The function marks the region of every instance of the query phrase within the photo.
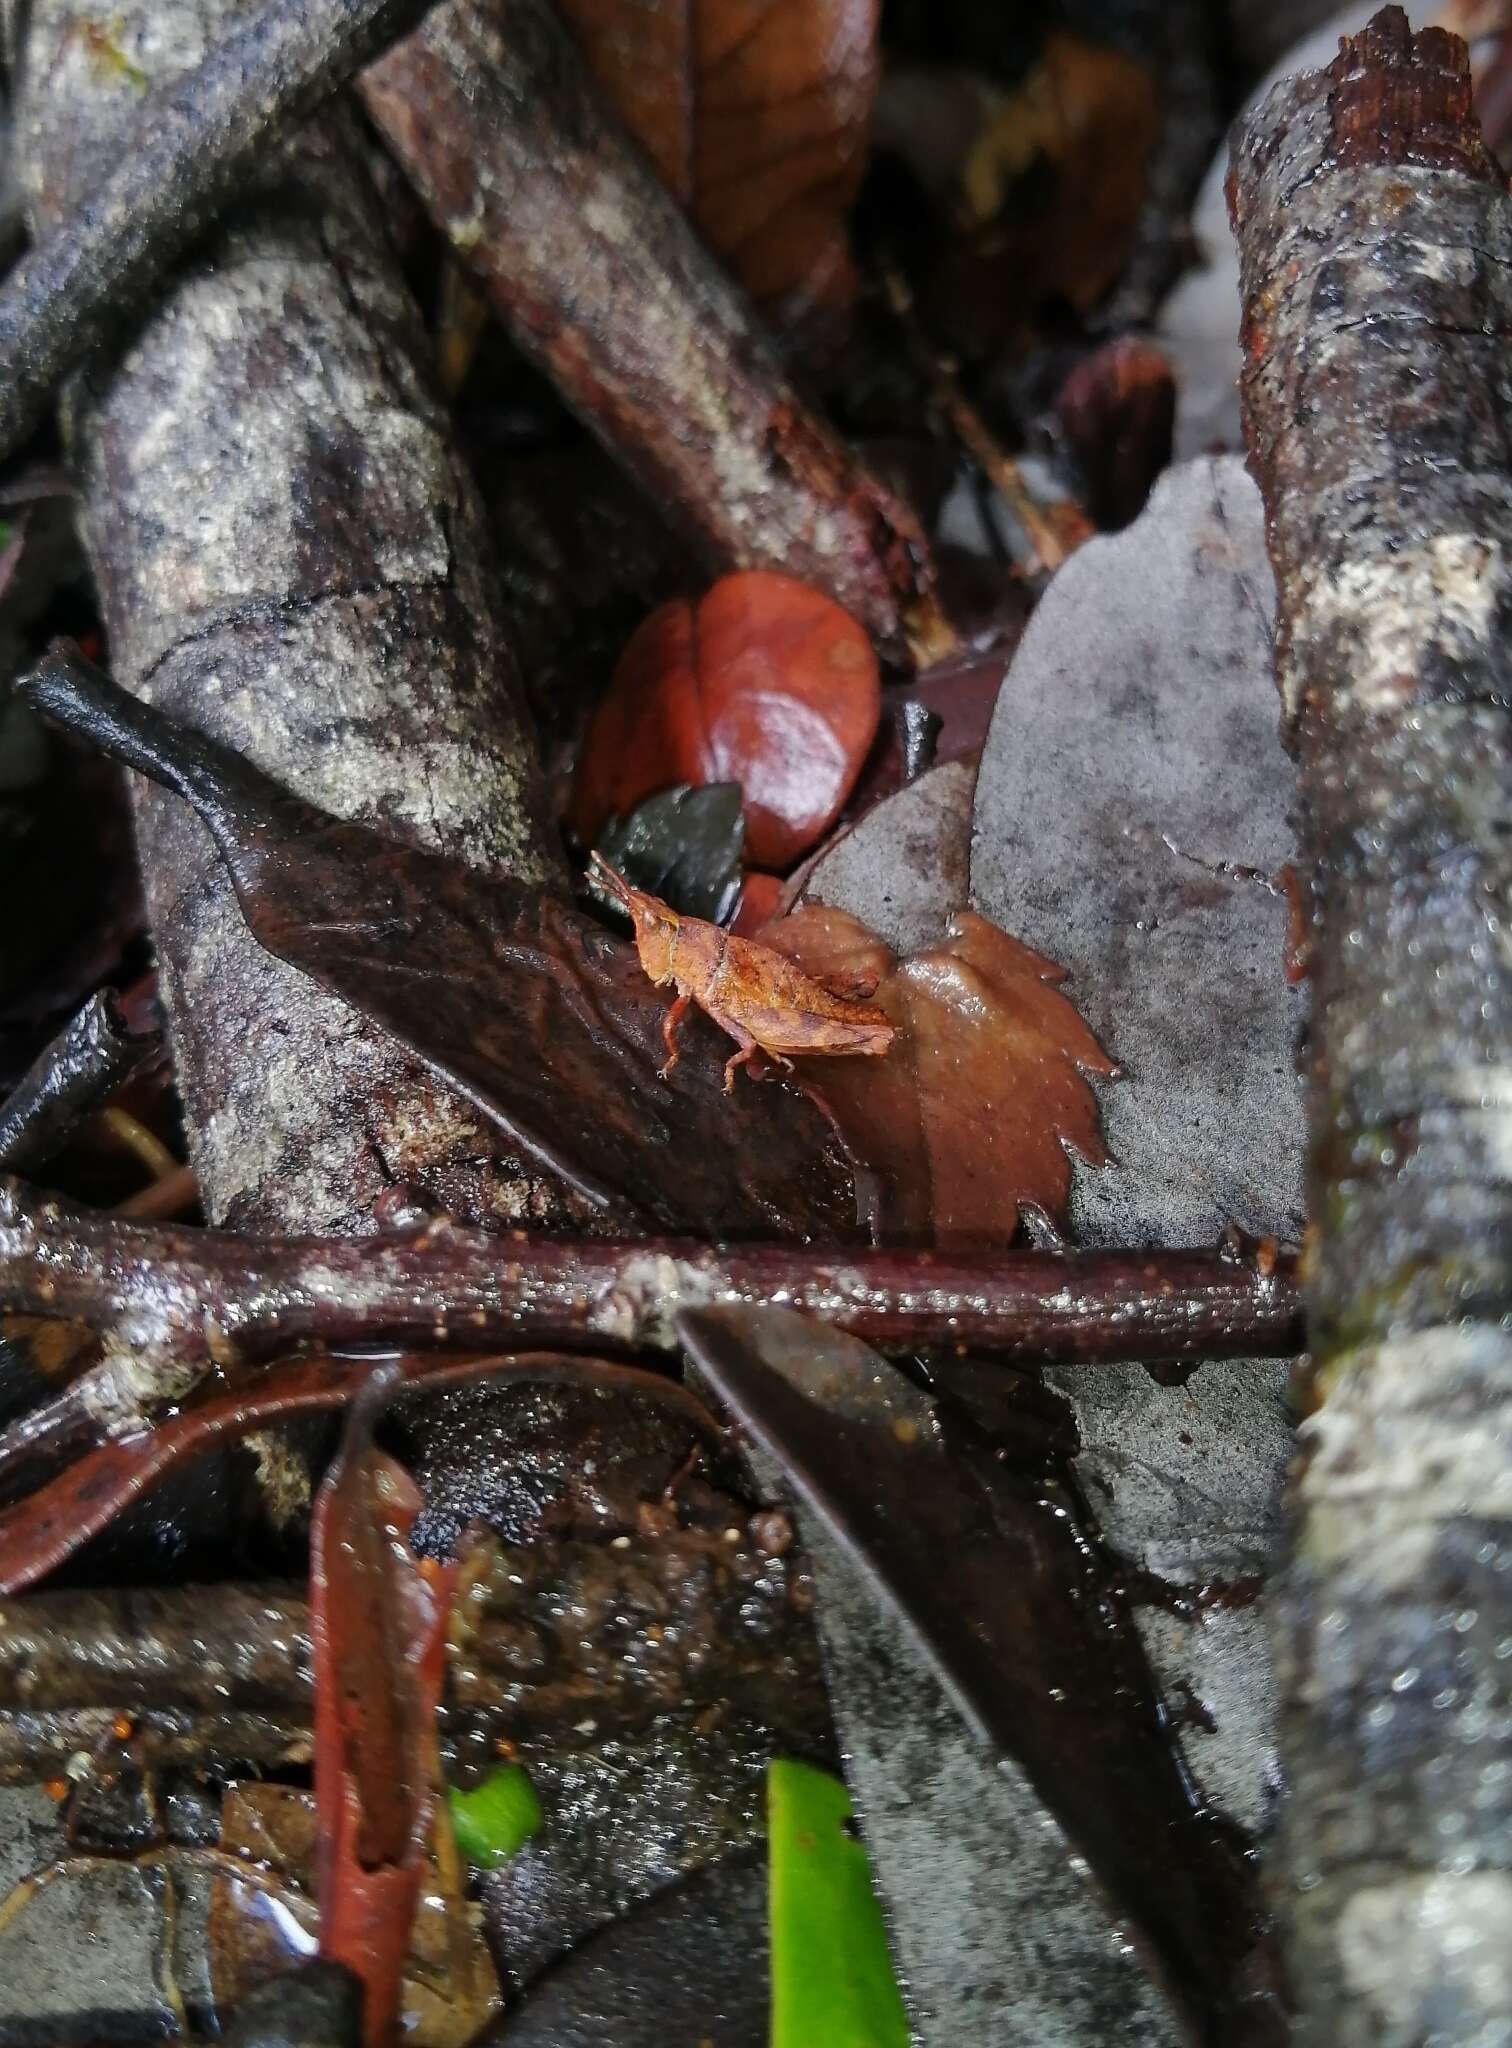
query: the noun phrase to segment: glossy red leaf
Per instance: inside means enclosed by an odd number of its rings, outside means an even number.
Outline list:
[[[604,821],[672,783],[738,782],[742,787],[749,859],[757,866],[784,869],[831,828],[852,788],[875,736],[881,707],[877,659],[862,627],[837,603],[791,578],[769,571],[743,571],[717,581],[697,605],[678,599],[654,612],[631,639],[587,733],[578,767],[573,816],[584,843],[592,843]]]

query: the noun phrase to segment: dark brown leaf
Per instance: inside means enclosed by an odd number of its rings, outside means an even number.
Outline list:
[[[838,304],[848,298],[853,276],[846,240],[846,217],[861,180],[876,73],[877,0],[649,0],[562,0],[593,71],[707,241],[758,300]]]
[[[216,839],[252,931],[262,944],[370,1016],[485,1113],[518,1148],[590,1201],[617,1216],[712,1235],[855,1234],[849,1173],[819,1113],[794,1091],[774,1085],[724,1098],[719,1035],[703,1023],[688,1032],[684,1056],[670,1079],[659,1075],[664,1002],[643,976],[632,949],[551,895],[336,820],[280,790],[239,757],[148,709],[77,658],[54,652],[22,688],[39,709],[191,801]]]

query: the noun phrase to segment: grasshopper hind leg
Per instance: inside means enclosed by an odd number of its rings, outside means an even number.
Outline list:
[[[716,1022],[737,1042],[738,1050],[725,1064],[724,1092],[728,1094],[733,1090],[736,1071],[750,1062],[759,1052],[786,1069],[791,1070],[792,1062],[783,1055],[763,1046],[740,1024],[723,1014],[710,1012]]]
[[[665,1079],[676,1065],[680,1056],[680,1049],[676,1035],[678,1027],[691,1005],[692,997],[685,993],[679,993],[664,1015],[662,1026],[662,1034],[668,1057],[659,1070],[660,1077]]]

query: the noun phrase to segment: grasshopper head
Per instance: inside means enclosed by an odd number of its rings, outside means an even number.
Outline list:
[[[621,906],[632,919],[639,958],[643,969],[651,980],[660,985],[671,979],[673,957],[679,925],[678,916],[660,899],[634,888],[596,851],[589,856],[596,880]]]

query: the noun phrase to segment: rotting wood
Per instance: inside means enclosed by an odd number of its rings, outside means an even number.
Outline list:
[[[245,752],[283,783],[338,812],[538,882],[553,874],[534,760],[494,599],[479,507],[425,376],[426,340],[386,245],[376,202],[358,168],[355,128],[336,110],[286,150],[271,153],[255,184],[139,329],[123,362],[77,381],[68,411],[90,557],[102,597],[117,677],[129,688]],[[268,1230],[359,1229],[393,1178],[424,1183],[458,1213],[509,1219],[554,1210],[551,1191],[497,1162],[474,1114],[423,1076],[383,1036],[255,945],[200,826],[169,798],[137,791],[138,839],[194,1162],[210,1216]],[[189,72],[238,15],[219,0],[168,0],[111,17],[115,63],[103,63],[73,0],[42,0],[29,18],[18,151],[35,227],[45,233],[95,188],[139,112],[142,75],[161,87]]]
[[[1389,7],[1325,71],[1285,81],[1248,120],[1236,143],[1230,190],[1243,261],[1246,433],[1267,506],[1282,628],[1278,680],[1301,762],[1302,843],[1311,890],[1310,1194],[1315,1233],[1306,1286],[1316,1376],[1290,1503],[1290,1549],[1276,1594],[1289,1791],[1279,1848],[1280,1900],[1304,2040],[1338,2048],[1483,2043],[1504,2034],[1512,2004],[1512,1465],[1505,1448],[1512,1403],[1512,1181],[1507,1177],[1512,1110],[1512,843],[1508,775],[1512,746],[1512,386],[1512,201],[1474,121],[1464,44]]]
[[[41,422],[66,373],[124,326],[130,313],[244,185],[263,153],[291,132],[370,58],[413,24],[429,0],[271,0],[210,47],[198,67],[144,97],[145,72],[140,77],[136,120],[102,183],[12,268],[0,289],[0,460],[12,454]]]
[[[705,248],[594,88],[550,0],[450,0],[363,76],[362,97],[438,224],[483,283],[497,312],[593,431],[701,546],[713,566],[780,568],[837,598],[893,657],[934,655],[953,642],[934,601],[926,541],[911,513],[865,471],[797,394],[745,300]]]

